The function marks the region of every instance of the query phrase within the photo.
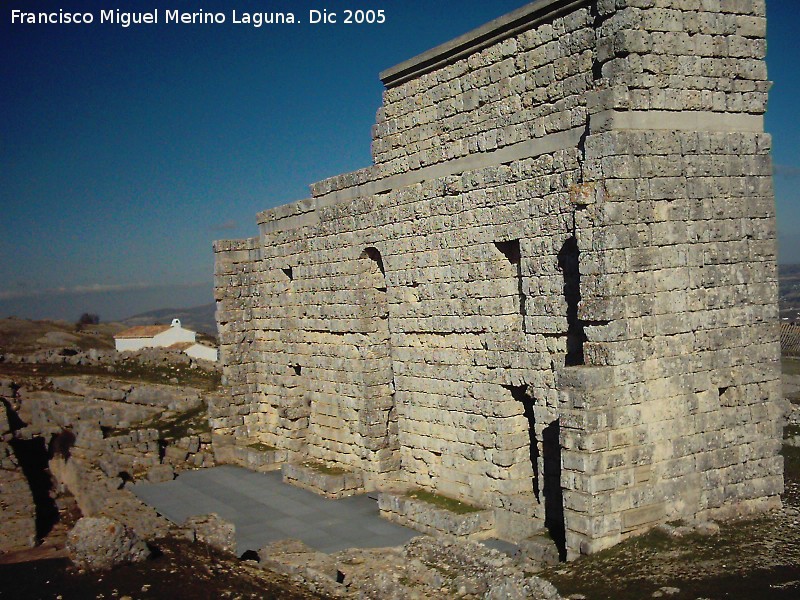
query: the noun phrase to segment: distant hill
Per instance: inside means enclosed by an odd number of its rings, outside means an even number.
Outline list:
[[[128,326],[163,324],[168,324],[175,318],[179,318],[183,327],[213,336],[217,336],[217,330],[215,316],[215,303],[210,304],[189,308],[171,308],[159,309],[139,314],[125,319],[120,322]]]
[[[92,348],[103,349],[114,349],[113,335],[125,327],[118,323],[103,323],[96,325],[88,325],[80,329],[76,328],[76,324],[65,321],[32,320],[9,317],[0,320],[0,354],[4,353],[25,354],[44,349],[70,347],[76,347],[82,350],[87,350]]]
[[[796,264],[780,264],[778,268],[779,277],[780,311],[781,321],[800,322],[800,265]]]

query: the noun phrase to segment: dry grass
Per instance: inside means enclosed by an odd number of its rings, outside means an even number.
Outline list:
[[[480,511],[482,509],[449,497],[424,490],[418,489],[407,493],[407,497],[425,502],[439,508],[444,509],[457,514],[467,514]]]

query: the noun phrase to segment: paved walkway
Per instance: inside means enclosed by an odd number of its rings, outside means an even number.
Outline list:
[[[306,490],[282,483],[280,471],[264,474],[226,465],[213,468],[185,472],[173,481],[157,484],[139,483],[131,487],[132,492],[174,523],[180,524],[189,516],[213,513],[236,525],[237,555],[249,550],[257,551],[269,542],[289,538],[299,539],[317,550],[331,552],[354,547],[364,548],[394,546],[404,543],[420,533],[380,518],[375,495],[371,494],[335,500],[326,499]]]

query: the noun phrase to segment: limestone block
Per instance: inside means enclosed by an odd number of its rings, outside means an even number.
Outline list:
[[[82,517],[76,524],[67,537],[66,549],[70,558],[76,566],[89,570],[107,570],[121,564],[142,561],[151,554],[145,543],[131,530],[117,521],[104,517]]]
[[[160,464],[152,467],[147,473],[147,480],[151,483],[159,483],[173,480],[175,476],[173,467],[168,464]]]
[[[405,496],[382,492],[379,496],[378,505],[383,518],[405,525],[426,533],[446,534],[461,537],[475,537],[479,538],[487,535],[494,527],[494,512],[484,510],[462,514],[455,513],[446,509],[438,508],[431,504]]]
[[[224,553],[236,553],[236,546],[235,525],[224,520],[214,513],[206,515],[189,517],[184,523],[182,527],[186,530],[188,539],[206,544]]]
[[[338,498],[355,495],[364,491],[363,484],[363,477],[361,473],[348,471],[338,467],[334,468],[327,467],[312,460],[302,464],[285,463],[281,466],[284,482],[304,488],[329,498]]]

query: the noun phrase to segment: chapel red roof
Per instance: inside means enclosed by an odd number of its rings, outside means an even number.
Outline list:
[[[170,329],[171,325],[153,325],[149,326],[135,326],[117,333],[114,337],[117,338],[150,338]]]

